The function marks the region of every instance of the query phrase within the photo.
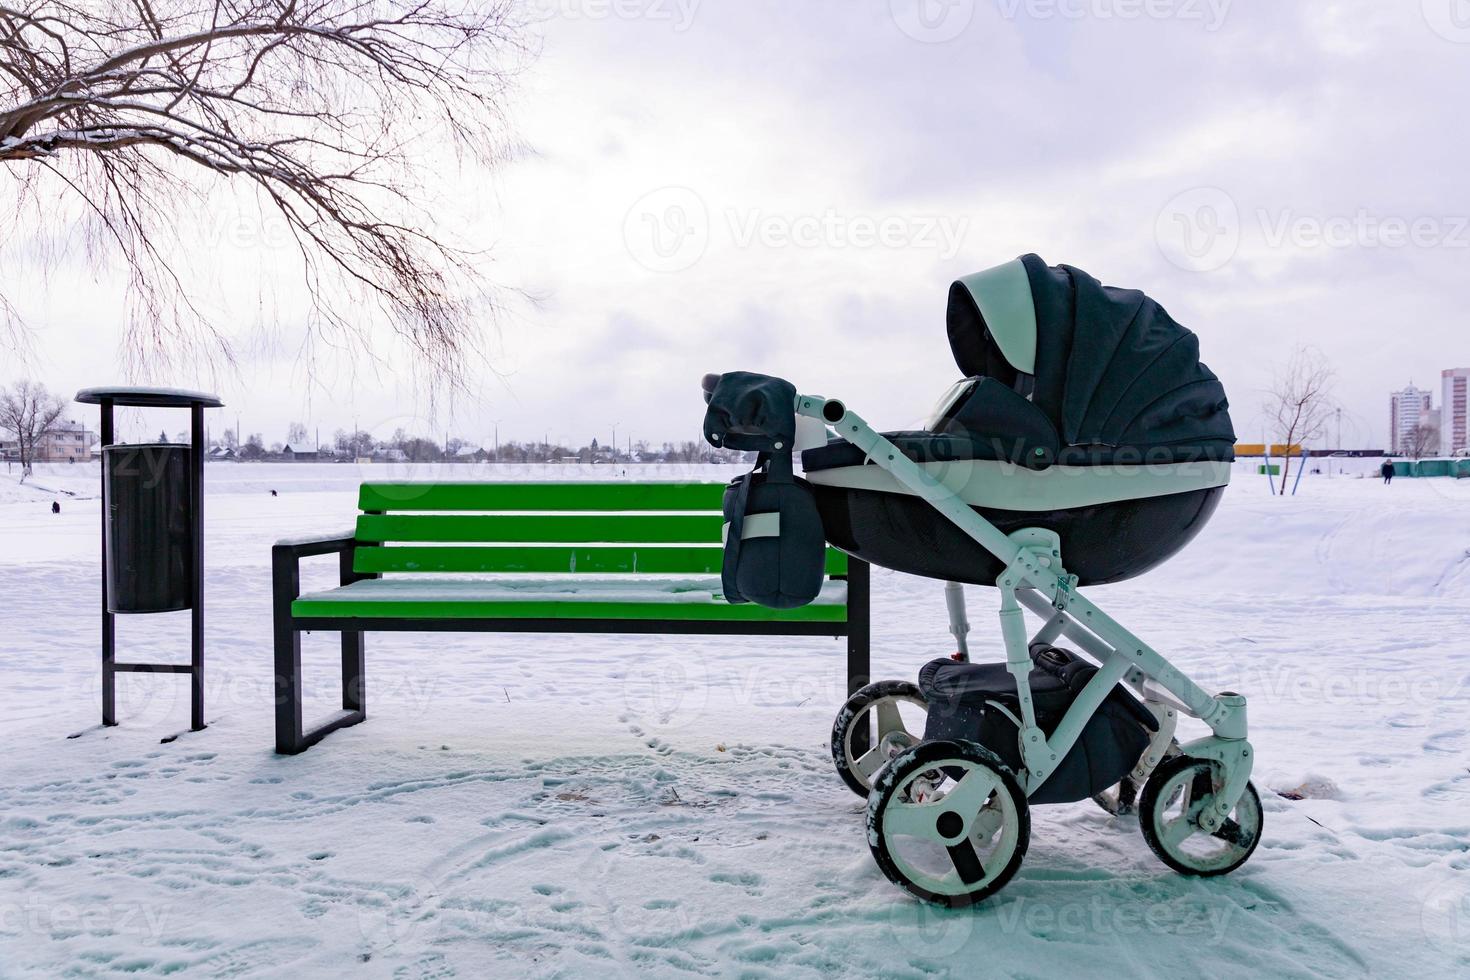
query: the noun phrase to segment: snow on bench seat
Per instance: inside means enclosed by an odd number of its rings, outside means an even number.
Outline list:
[[[417,579],[377,578],[300,596],[292,604],[292,616],[305,618],[426,619],[449,618],[517,619],[639,619],[662,620],[844,622],[847,617],[847,583],[828,579],[818,597],[810,605],[788,610],[774,610],[754,604],[727,604],[719,578],[601,579],[580,577],[573,578]]]

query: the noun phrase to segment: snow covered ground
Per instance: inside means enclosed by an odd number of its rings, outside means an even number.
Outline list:
[[[824,639],[369,635],[370,720],[293,759],[272,754],[269,544],[279,537],[351,525],[357,481],[405,474],[369,466],[210,466],[207,507],[209,730],[159,743],[187,727],[187,684],[181,677],[122,676],[119,729],[98,729],[96,468],[41,467],[28,488],[0,474],[0,977],[227,976],[495,977],[504,976],[1178,976],[1199,969],[1221,976],[1467,976],[1470,960],[1470,481],[1306,477],[1298,497],[1277,499],[1245,463],[1212,525],[1178,558],[1145,578],[1090,593],[1207,687],[1247,693],[1266,815],[1265,840],[1251,862],[1227,879],[1179,878],[1151,856],[1132,818],[1111,818],[1090,804],[1035,809],[1030,853],[1014,882],[981,909],[947,912],[921,905],[882,878],[863,840],[862,805],[833,775],[825,744],[843,687],[841,643]],[[950,648],[938,584],[880,571],[874,578],[875,665],[880,676],[906,677]],[[120,620],[120,649],[136,659],[186,656],[185,615]],[[305,637],[315,713],[333,706],[334,636]],[[607,467],[453,468],[450,478],[609,478]],[[970,592],[978,657],[997,648],[985,589]],[[629,468],[628,478],[724,477],[706,468]],[[314,560],[306,586],[330,584],[330,559]]]

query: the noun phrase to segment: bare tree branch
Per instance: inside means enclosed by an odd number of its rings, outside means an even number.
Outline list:
[[[1293,352],[1289,360],[1276,375],[1268,392],[1264,408],[1265,416],[1286,449],[1286,456],[1281,475],[1281,491],[1284,496],[1291,467],[1291,447],[1305,445],[1322,437],[1335,408],[1332,394],[1336,374],[1318,349],[1298,346]]]
[[[18,382],[11,388],[0,392],[0,430],[7,430],[15,434],[20,457],[22,481],[30,474],[38,443],[51,431],[65,409],[65,404],[59,397],[51,395],[44,385],[23,380]]]
[[[233,359],[224,331],[191,302],[181,269],[179,227],[214,185],[256,190],[260,207],[284,220],[311,304],[308,339],[370,356],[373,322],[388,322],[434,382],[461,383],[479,348],[479,322],[496,306],[481,254],[447,240],[422,205],[429,162],[458,154],[488,165],[503,160],[508,144],[504,108],[508,86],[527,53],[513,0],[97,0],[81,5],[65,0],[0,0],[0,162],[14,179],[14,198],[42,215],[52,211],[51,193],[80,200],[94,220],[88,245],[126,264],[130,310],[124,349],[143,367],[193,357]],[[13,301],[0,292],[0,329],[17,323]]]
[[[1430,454],[1438,453],[1440,449],[1441,439],[1440,427],[1432,422],[1425,422],[1415,426],[1410,433],[1406,447],[1414,458],[1418,459]]]

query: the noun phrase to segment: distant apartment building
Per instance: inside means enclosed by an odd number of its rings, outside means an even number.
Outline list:
[[[1448,454],[1464,453],[1470,449],[1470,435],[1467,431],[1467,394],[1470,390],[1470,367],[1443,370],[1440,414],[1441,452]]]
[[[1409,453],[1414,451],[1416,443],[1416,431],[1420,425],[1431,423],[1432,392],[1416,388],[1411,384],[1402,390],[1391,394],[1389,431],[1391,450],[1396,453]]]
[[[90,460],[92,447],[98,440],[96,434],[86,429],[83,424],[69,421],[56,422],[36,443],[33,462],[84,462]],[[0,440],[0,458],[19,458],[20,452],[19,442],[14,439]]]

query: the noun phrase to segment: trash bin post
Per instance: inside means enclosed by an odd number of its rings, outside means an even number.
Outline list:
[[[205,448],[203,404],[197,401],[190,404],[192,426],[191,431],[193,450],[190,469],[190,492],[193,527],[192,542],[192,562],[191,687],[191,730],[198,731],[205,727],[204,712],[204,611],[203,540],[203,471]]]
[[[75,396],[78,402],[99,405],[101,411],[102,489],[102,725],[117,726],[115,695],[116,673],[188,673],[191,677],[191,731],[205,729],[204,686],[203,506],[204,408],[223,406],[216,395],[162,388],[86,388]],[[117,662],[115,618],[118,614],[161,612],[188,608],[192,615],[189,665]],[[186,448],[170,444],[133,446],[116,444],[114,414],[116,406],[189,408],[191,419],[191,444]],[[179,519],[187,506],[187,526]]]
[[[109,605],[107,582],[108,555],[107,550],[107,508],[100,506],[102,567],[101,586],[102,614],[102,706],[103,726],[110,727],[116,725],[115,693],[115,621]],[[100,450],[114,443],[114,407],[111,398],[101,398]]]

